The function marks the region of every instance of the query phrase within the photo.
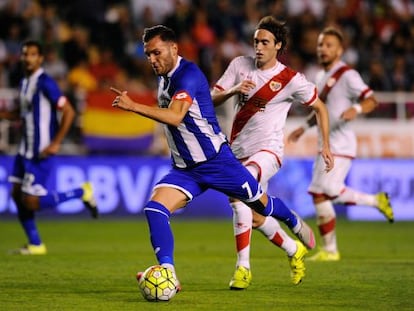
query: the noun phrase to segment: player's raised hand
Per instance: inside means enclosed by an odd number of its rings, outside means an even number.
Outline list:
[[[244,95],[247,95],[252,89],[256,87],[256,85],[253,81],[249,80],[245,80],[241,82],[236,86],[238,92]]]
[[[128,95],[127,96],[127,91],[121,91],[113,87],[111,87],[110,90],[116,94],[118,94],[117,95],[113,101],[112,104],[113,107],[117,107],[126,110],[131,110],[129,109],[132,103],[132,101]]]

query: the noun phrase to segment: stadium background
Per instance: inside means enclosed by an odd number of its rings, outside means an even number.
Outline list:
[[[234,56],[252,53],[251,42],[254,26],[263,15],[271,14],[287,22],[291,33],[287,52],[282,57],[282,61],[295,69],[304,72],[311,80],[318,68],[315,57],[316,34],[326,25],[338,25],[346,34],[346,49],[344,60],[360,71],[364,79],[376,92],[381,104],[375,112],[355,122],[359,143],[358,157],[349,176],[349,184],[369,192],[384,190],[391,194],[397,220],[414,220],[414,30],[414,5],[412,1],[394,0],[384,1],[329,1],[225,0],[219,1],[161,0],[100,1],[96,0],[54,1],[4,0],[0,3],[0,109],[12,109],[21,72],[18,61],[21,42],[28,38],[39,39],[46,47],[45,68],[58,82],[78,111],[78,116],[64,144],[59,164],[53,172],[51,186],[61,190],[67,189],[89,178],[96,186],[99,203],[104,217],[139,215],[153,183],[168,169],[169,163],[158,127],[154,122],[111,108],[112,96],[108,89],[110,85],[127,90],[137,99],[150,105],[155,104],[155,78],[145,58],[140,40],[143,28],[159,23],[166,24],[176,30],[180,41],[180,54],[199,64],[213,85]],[[286,145],[286,157],[282,170],[271,182],[270,192],[283,198],[304,217],[311,217],[314,213],[310,198],[305,191],[310,180],[312,160],[315,153],[316,132],[311,132],[294,146]],[[19,136],[19,123],[0,120],[0,217],[14,217],[15,208],[10,199],[7,178]],[[230,217],[231,213],[224,196],[215,192],[209,192],[193,202],[181,213],[190,217]],[[357,207],[338,207],[338,213],[352,219],[382,219],[375,211]],[[44,216],[61,217],[85,214],[83,207],[72,201],[59,206],[58,211],[44,212]],[[287,131],[301,122],[307,113],[297,106],[293,106],[288,120]],[[228,129],[231,110],[217,110],[224,129]]]

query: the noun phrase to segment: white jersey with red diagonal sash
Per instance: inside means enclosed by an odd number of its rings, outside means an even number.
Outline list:
[[[244,80],[252,80],[256,85],[245,98],[240,97],[236,104],[236,112],[232,131],[231,144],[232,150],[238,159],[246,158],[262,150],[267,150],[276,154],[280,161],[283,159],[284,139],[283,131],[289,109],[295,101],[307,105],[311,105],[318,99],[315,85],[307,80],[303,74],[295,72],[279,62],[273,68],[265,70],[256,69],[254,57],[241,56],[234,59],[229,65],[227,69],[215,86],[218,90],[225,90],[230,88]],[[245,109],[245,105],[251,105],[252,109]]]
[[[340,68],[347,65],[341,61],[336,64],[328,71],[323,71],[319,72],[316,78],[316,84],[320,94],[327,83],[334,84],[327,95],[325,102],[329,113],[330,127],[330,147],[332,154],[339,156],[351,157],[355,157],[357,148],[356,138],[350,122],[344,122],[341,118],[342,113],[356,103],[372,95],[373,91],[365,83],[358,72],[353,69],[349,69],[342,74],[337,81],[330,80],[333,74]],[[319,147],[323,143],[319,137]]]

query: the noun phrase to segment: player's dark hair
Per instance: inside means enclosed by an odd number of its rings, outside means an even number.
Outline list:
[[[285,22],[282,22],[278,20],[272,16],[264,16],[259,22],[256,28],[258,31],[258,29],[262,29],[266,30],[270,32],[275,36],[276,42],[276,43],[281,42],[281,47],[277,54],[279,54],[283,52],[287,44],[288,29]]]
[[[21,47],[23,49],[25,47],[36,47],[38,51],[39,55],[44,55],[44,51],[43,47],[41,43],[35,40],[28,40],[24,42]]]
[[[144,33],[142,39],[144,43],[146,43],[155,37],[158,36],[160,37],[162,41],[166,41],[173,42],[177,43],[177,37],[174,31],[171,29],[163,25],[157,25],[152,27],[144,29]]]
[[[331,35],[336,37],[339,41],[341,45],[343,45],[344,37],[341,31],[338,29],[332,26],[328,26],[322,30],[321,34],[326,35]]]

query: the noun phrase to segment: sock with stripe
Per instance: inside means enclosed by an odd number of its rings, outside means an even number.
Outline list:
[[[242,266],[250,269],[250,246],[252,222],[252,218],[253,218],[251,209],[246,205],[242,202],[239,201],[231,203],[233,211],[233,226],[236,243],[237,257],[237,261],[236,266]]]
[[[81,188],[78,188],[64,192],[50,192],[49,194],[42,196],[39,197],[39,203],[40,209],[46,209],[55,208],[58,204],[69,200],[74,199],[82,198],[83,194],[83,189]]]
[[[168,209],[161,204],[157,202],[153,201],[149,201],[144,209],[144,210],[149,228],[151,242],[157,259],[159,264],[169,264],[174,265],[173,253],[174,249],[174,239],[169,220],[171,214]]]
[[[297,227],[298,223],[297,217],[293,214],[291,210],[287,207],[281,199],[275,197],[269,196],[268,197],[268,202],[262,213],[265,216],[271,216],[283,222],[291,229],[295,230],[295,227]]]

